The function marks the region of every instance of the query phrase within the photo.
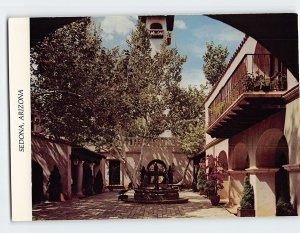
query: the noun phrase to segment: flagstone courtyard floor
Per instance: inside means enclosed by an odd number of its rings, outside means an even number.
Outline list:
[[[227,211],[222,203],[218,206],[213,207],[208,199],[199,195],[199,194],[188,191],[181,191],[179,196],[189,198],[189,202],[184,204],[146,204],[126,203],[122,201],[118,201],[118,192],[104,192],[104,193],[80,199],[74,199],[70,201],[62,202],[44,203],[33,205],[33,220],[78,220],[89,219],[87,220],[96,219],[135,219],[158,218],[171,218],[216,217],[236,217]],[[132,191],[129,195],[133,195]]]

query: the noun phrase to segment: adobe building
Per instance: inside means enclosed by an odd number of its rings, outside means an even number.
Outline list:
[[[193,171],[192,164],[184,153],[182,153],[176,140],[172,137],[170,132],[165,132],[162,136],[155,139],[149,139],[143,149],[143,158],[141,162],[141,167],[136,168],[140,157],[142,141],[140,138],[132,138],[128,140],[126,148],[127,161],[129,165],[129,168],[135,176],[137,180],[140,180],[140,171],[144,165],[146,172],[149,174],[147,182],[149,186],[153,184],[153,176],[151,176],[151,171],[152,173],[154,163],[158,164],[161,174],[159,178],[159,183],[165,183],[168,170],[171,168],[173,175],[173,183],[175,184],[181,181],[185,175],[185,185],[190,187],[192,185]],[[161,16],[157,15],[155,16],[139,16],[139,20],[145,23],[146,27],[149,31],[150,35],[151,53],[152,57],[159,50],[164,39],[166,39],[169,46],[171,43],[171,33],[173,29],[174,21],[174,16]],[[106,184],[110,189],[128,187],[130,180],[126,174],[122,163],[113,156],[106,154],[107,157],[105,169],[106,173]]]
[[[239,206],[243,189],[243,181],[246,174],[250,174],[250,181],[254,188],[254,192],[256,216],[276,216],[276,203],[282,195],[289,195],[293,206],[300,212],[300,188],[299,184],[300,174],[300,158],[299,154],[300,146],[300,134],[299,119],[300,115],[299,96],[299,84],[298,80],[284,62],[277,57],[250,36],[246,36],[231,59],[227,68],[208,96],[205,103],[205,116],[207,130],[205,151],[207,155],[212,155],[220,159],[227,160],[223,168],[228,171],[228,176],[224,182],[225,186],[221,193],[223,198],[228,198],[231,205]]]
[[[63,199],[70,199],[74,197],[80,197],[87,196],[102,192],[104,188],[103,183],[105,172],[104,173],[105,156],[90,149],[74,145],[67,141],[50,138],[41,131],[41,132],[34,130],[31,135],[32,161],[32,202],[37,203],[42,201],[49,200],[50,190],[49,191],[50,183],[50,177],[53,172],[55,166],[57,167],[60,175],[61,187],[61,192],[64,196]]]

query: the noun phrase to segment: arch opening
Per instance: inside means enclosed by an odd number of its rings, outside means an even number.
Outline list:
[[[287,147],[287,143],[283,146],[284,141],[282,141],[284,136],[282,131],[276,128],[272,128],[265,131],[258,140],[256,152],[256,165],[257,167],[266,168],[278,168],[278,165],[275,164],[279,162],[275,162],[283,155],[280,155],[283,150],[277,147]],[[286,149],[283,153],[287,153]]]
[[[220,152],[218,156],[218,160],[219,164],[222,169],[227,171],[228,169],[228,164],[227,155],[225,151],[224,150]]]
[[[43,170],[40,164],[33,160],[31,161],[32,163],[32,203],[38,203],[44,200],[43,185]]]
[[[247,168],[249,168],[249,156],[247,148],[245,144],[243,143],[239,143],[235,145],[231,158],[231,169],[236,170],[244,170]]]
[[[163,29],[162,25],[159,23],[153,23],[150,25],[150,29]]]

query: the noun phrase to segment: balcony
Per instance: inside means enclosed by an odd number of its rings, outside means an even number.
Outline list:
[[[162,29],[149,29],[150,37],[150,38],[161,39],[164,37],[164,30]]]
[[[285,107],[282,96],[283,92],[287,90],[287,69],[277,58],[269,54],[246,54],[229,79],[219,92],[208,108],[209,122],[207,133],[214,137],[227,138],[249,127],[259,121]]]

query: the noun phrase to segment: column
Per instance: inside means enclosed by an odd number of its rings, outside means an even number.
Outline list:
[[[82,191],[83,174],[83,161],[79,161],[77,167],[77,196],[79,197],[83,197],[84,195]]]
[[[229,199],[229,203],[234,206],[239,206],[240,204],[242,194],[243,190],[243,182],[247,171],[243,170],[234,170],[230,169],[228,170],[229,178]]]
[[[92,174],[91,179],[91,183],[88,185],[91,185],[92,196],[93,195],[95,194],[94,189],[94,184],[95,180],[93,179],[95,179],[94,168],[95,163],[91,163],[90,165],[89,163],[89,166],[91,170],[91,176]]]
[[[250,173],[250,181],[253,186],[254,191],[255,207],[255,215],[258,216],[276,216],[276,203],[275,180],[275,173],[279,170],[276,168],[258,168],[254,167],[253,169],[252,167],[245,170],[249,173]]]

